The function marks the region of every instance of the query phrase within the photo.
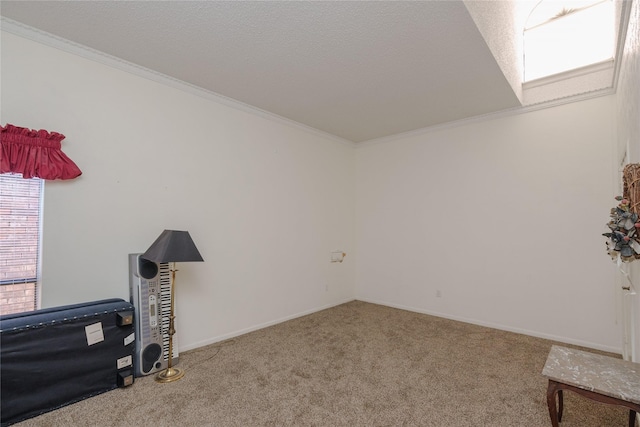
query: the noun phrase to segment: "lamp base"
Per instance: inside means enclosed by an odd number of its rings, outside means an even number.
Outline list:
[[[183,370],[171,367],[159,372],[155,378],[155,382],[165,383],[172,382],[180,379],[184,376],[185,372]]]

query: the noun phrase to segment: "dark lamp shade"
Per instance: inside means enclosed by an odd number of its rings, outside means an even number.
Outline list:
[[[188,231],[164,230],[160,236],[156,240],[141,257],[148,260],[159,263],[176,262],[185,262],[204,261],[190,236]]]

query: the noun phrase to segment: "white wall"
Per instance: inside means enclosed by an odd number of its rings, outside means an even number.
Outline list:
[[[604,232],[613,194],[615,96],[605,97],[523,114],[487,118],[400,137],[388,143],[363,145],[359,148],[252,114],[4,32],[2,36],[2,122],[66,133],[63,149],[85,172],[78,180],[46,183],[43,268],[43,307],[110,297],[128,298],[127,253],[144,251],[164,228],[189,230],[206,261],[179,265],[177,305],[181,349],[190,348],[355,298],[619,352],[620,337],[613,283],[614,269],[604,252]],[[337,248],[349,254],[343,264],[329,264],[329,252]]]
[[[623,162],[630,163],[640,163],[640,2],[634,1],[631,7],[630,20],[621,65],[616,95],[617,137],[617,146],[615,162],[615,178],[617,182],[621,180],[621,172],[618,168]],[[639,361],[640,355],[640,262],[636,261],[627,266],[631,274],[633,285],[637,294],[632,298],[635,314],[635,352],[635,361]]]
[[[609,96],[527,113],[480,120],[406,136],[384,143],[360,146],[356,155],[356,237],[358,257],[356,269],[356,297],[360,299],[524,333],[619,352],[621,344],[614,288],[614,267],[605,251],[605,231],[612,200],[612,165],[614,130],[614,96]]]
[[[274,121],[133,75],[5,32],[2,36],[2,122],[30,128],[41,128],[66,134],[62,149],[84,172],[80,179],[45,183],[42,307],[116,297],[128,299],[128,254],[145,250],[165,228],[189,231],[206,262],[178,264],[177,281],[177,319],[181,349],[191,348],[274,322],[353,299],[354,278],[354,147],[305,130]],[[343,264],[329,264],[331,250],[343,250],[349,254]]]

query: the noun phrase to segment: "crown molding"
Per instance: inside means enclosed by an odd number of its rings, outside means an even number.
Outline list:
[[[379,138],[357,143],[356,148],[364,148],[369,146],[388,143],[402,139],[418,136],[430,133],[459,127],[475,123],[523,114],[555,107],[576,102],[578,102],[609,95],[615,94],[614,88],[605,88],[599,90],[565,97],[546,102],[524,106],[516,107],[495,112],[480,115],[426,127],[385,137]]]
[[[317,129],[261,109],[175,78],[135,64],[86,46],[29,26],[5,17],[0,17],[0,29],[7,32],[105,65],[200,97],[235,109],[304,131],[313,135],[355,148],[363,148],[372,145],[382,144],[429,133],[463,126],[474,123],[516,115],[586,100],[593,98],[615,94],[615,89],[619,67],[619,60],[614,61],[614,81],[613,87],[565,97],[545,102],[524,106],[517,107],[426,127],[357,143]],[[628,15],[630,8],[624,10],[623,18]],[[618,42],[618,50],[622,48]]]
[[[0,29],[23,38],[37,42],[99,63],[197,96],[247,113],[298,129],[317,136],[352,147],[357,146],[354,142],[303,124],[217,93],[135,64],[89,47],[23,24],[5,17],[0,17]]]
[[[614,65],[613,82],[613,86],[614,90],[617,90],[621,64],[624,52],[629,24],[631,18],[632,0],[622,0],[620,3],[621,10],[620,15],[620,20],[618,24],[618,33],[616,43],[616,49]]]
[[[615,69],[615,62],[613,58],[584,66],[574,69],[524,82],[522,85],[524,91],[538,87],[545,86],[553,84],[604,71]]]

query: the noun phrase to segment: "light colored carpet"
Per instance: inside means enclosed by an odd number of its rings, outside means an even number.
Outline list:
[[[545,340],[357,301],[342,305],[205,347],[182,353],[179,366],[186,370],[186,376],[175,383],[157,384],[152,376],[139,378],[131,387],[112,391],[17,424],[21,427],[42,426],[457,426],[535,427],[551,426],[546,403],[546,379],[540,375],[552,342]],[[627,426],[628,411],[623,408],[591,402],[570,392],[565,392],[565,410],[561,427],[600,427]]]

